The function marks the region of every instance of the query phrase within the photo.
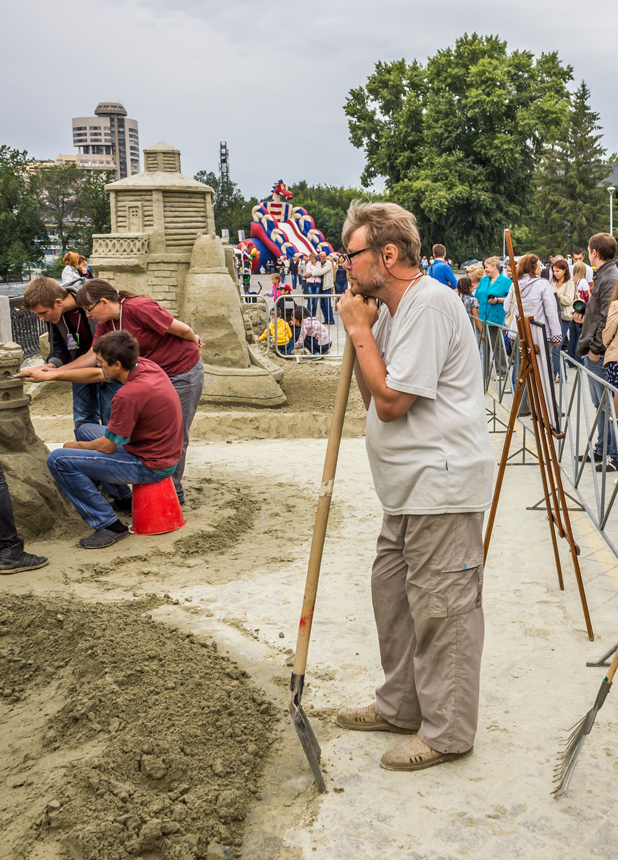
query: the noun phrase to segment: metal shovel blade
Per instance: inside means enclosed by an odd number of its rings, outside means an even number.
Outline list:
[[[326,792],[326,785],[320,767],[321,750],[301,703],[304,680],[304,674],[300,675],[292,673],[290,685],[290,704],[289,708],[293,723],[310,766],[320,794]]]

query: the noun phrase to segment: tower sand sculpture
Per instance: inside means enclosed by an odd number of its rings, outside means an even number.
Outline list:
[[[49,450],[37,436],[31,422],[29,410],[30,397],[24,393],[22,380],[12,378],[20,369],[23,358],[22,348],[14,343],[2,343],[0,347],[0,462],[4,471],[11,495],[16,524],[20,535],[33,536],[43,533],[55,525],[59,527],[70,525],[75,519],[75,514],[51,477],[46,464]]]
[[[213,189],[180,173],[180,151],[163,142],[144,149],[145,172],[106,185],[110,195],[112,234],[94,236],[91,265],[96,275],[116,287],[151,297],[193,328],[205,343],[202,352],[205,370],[204,402],[271,407],[286,404],[286,398],[278,384],[283,376],[281,369],[261,355],[254,343],[253,331],[232,270],[233,249],[216,236],[213,206]]]

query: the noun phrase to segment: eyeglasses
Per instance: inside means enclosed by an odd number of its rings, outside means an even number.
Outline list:
[[[351,263],[352,259],[356,256],[366,251],[371,250],[371,249],[367,247],[354,252],[340,254],[344,263]]]
[[[99,300],[89,307],[84,309],[87,314],[90,314],[93,310],[99,303],[101,300],[100,298]]]

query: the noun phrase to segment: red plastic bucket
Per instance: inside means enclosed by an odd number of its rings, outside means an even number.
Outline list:
[[[186,524],[172,479],[168,477],[162,481],[149,484],[133,485],[132,508],[132,530],[134,534],[148,535],[161,534],[177,530]]]

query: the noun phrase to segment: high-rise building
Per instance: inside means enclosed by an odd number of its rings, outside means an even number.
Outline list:
[[[103,102],[96,106],[94,117],[80,117],[72,119],[73,145],[78,148],[77,163],[86,169],[94,170],[107,168],[98,165],[110,156],[113,158],[118,180],[140,172],[138,122],[127,117],[127,112],[121,103]]]

